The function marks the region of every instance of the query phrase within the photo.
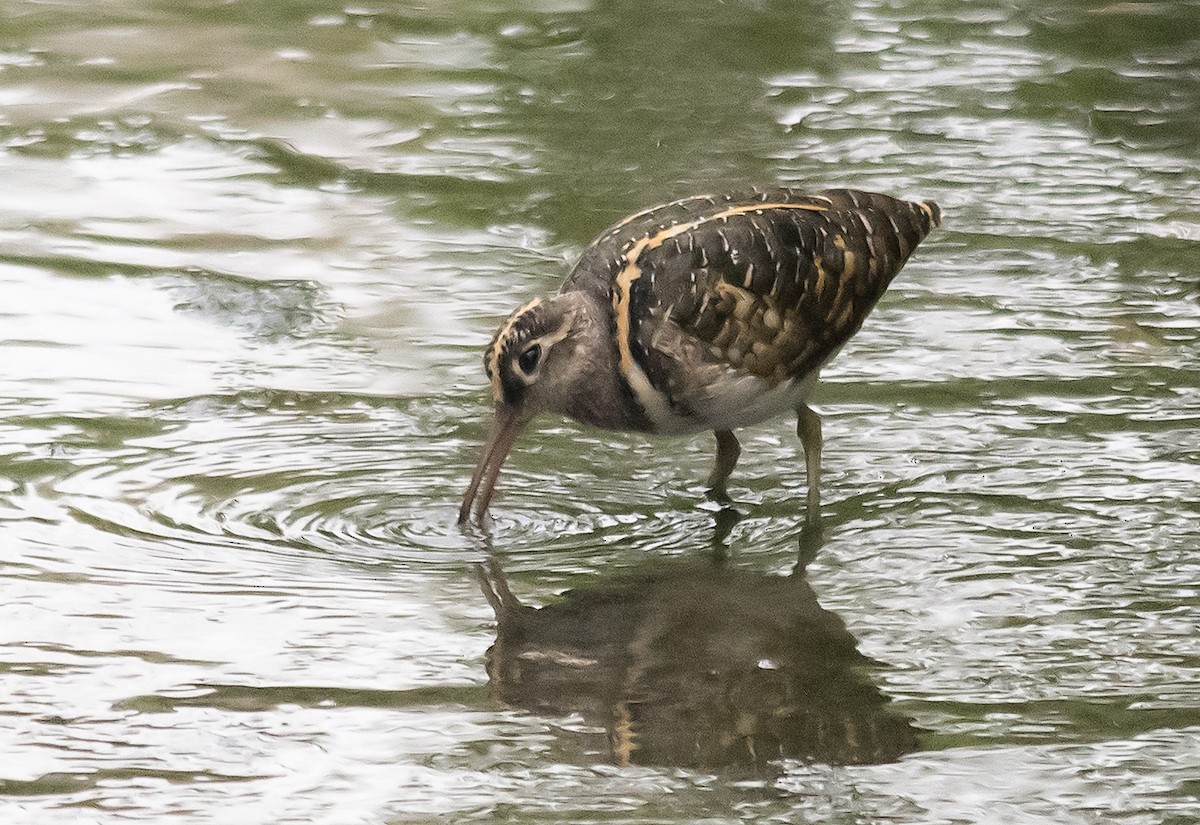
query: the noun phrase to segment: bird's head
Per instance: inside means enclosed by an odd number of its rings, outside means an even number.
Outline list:
[[[459,523],[467,521],[474,503],[476,515],[481,517],[488,508],[500,470],[518,435],[529,421],[541,412],[567,412],[571,397],[579,391],[575,386],[585,379],[586,365],[574,355],[585,325],[581,321],[581,308],[575,295],[568,293],[549,299],[536,299],[516,310],[502,323],[484,354],[484,368],[490,380],[495,407],[495,420],[492,433],[482,452],[460,510]]]

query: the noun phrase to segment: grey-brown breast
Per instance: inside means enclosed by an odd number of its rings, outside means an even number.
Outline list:
[[[913,203],[882,195],[851,190],[831,190],[813,196],[785,190],[690,198],[634,215],[606,231],[590,246],[562,288],[596,291],[612,302],[616,341],[623,374],[640,369],[653,385],[670,394],[671,379],[681,360],[698,358],[727,365],[764,378],[772,385],[815,371],[853,335],[917,245],[939,221],[939,209],[934,203]]]

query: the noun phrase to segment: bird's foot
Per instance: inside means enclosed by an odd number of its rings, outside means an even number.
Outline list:
[[[724,484],[710,487],[706,492],[706,498],[711,501],[715,502],[722,505],[728,505],[733,502]]]
[[[797,564],[793,572],[794,575],[803,575],[807,567],[816,557],[823,546],[825,537],[823,523],[818,515],[815,519],[807,518],[801,530],[798,540],[798,547]]]

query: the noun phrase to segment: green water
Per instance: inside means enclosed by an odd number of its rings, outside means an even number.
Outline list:
[[[13,0],[0,8],[0,817],[4,823],[178,822],[313,823],[542,822],[1200,823],[1200,5],[1193,2],[594,2],[374,4]],[[590,237],[624,214],[676,196],[752,185],[855,186],[940,202],[947,217],[824,376],[826,542],[804,578],[793,576],[806,486],[792,421],[779,420],[742,433],[743,457],[730,485],[740,519],[703,503],[712,438],[647,440],[546,420],[524,436],[502,477],[490,532],[452,524],[490,418],[480,355],[498,320],[529,296],[553,290]],[[488,558],[525,605],[546,606],[512,642],[514,668],[556,664],[522,695],[490,686],[486,652],[500,633],[476,570]],[[801,709],[841,736],[839,748],[771,755],[746,730],[796,719]],[[849,750],[851,698],[918,737],[891,748]],[[729,759],[648,746],[652,712],[664,736],[727,737]],[[646,725],[632,766],[620,765],[613,718]],[[802,696],[776,679],[817,675]]]

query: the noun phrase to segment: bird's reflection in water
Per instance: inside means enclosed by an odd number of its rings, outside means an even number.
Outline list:
[[[623,573],[565,593],[559,601],[541,608],[525,607],[512,593],[496,560],[480,568],[482,587],[498,618],[497,639],[486,655],[492,691],[504,703],[549,715],[580,714],[586,723],[606,731],[608,756],[619,765],[638,764],[690,767],[763,766],[783,757],[833,764],[862,764],[892,761],[919,747],[912,721],[889,708],[889,699],[868,679],[872,661],[857,650],[856,640],[837,616],[820,607],[802,572],[779,577],[710,561],[661,561],[646,570]]]

